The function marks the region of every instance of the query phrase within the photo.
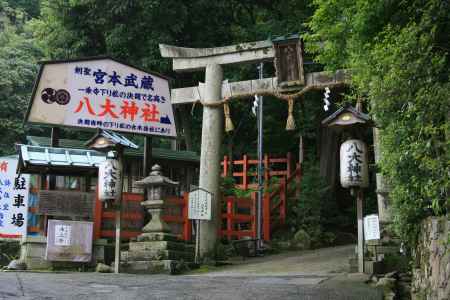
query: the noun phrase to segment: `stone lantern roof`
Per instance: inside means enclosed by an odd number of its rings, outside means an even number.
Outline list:
[[[134,182],[138,187],[155,186],[163,186],[161,185],[170,186],[176,186],[180,183],[171,180],[167,177],[163,176],[161,170],[163,169],[157,164],[155,164],[152,168],[150,174],[150,175],[139,181]]]

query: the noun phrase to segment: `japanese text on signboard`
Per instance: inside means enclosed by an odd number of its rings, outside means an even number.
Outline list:
[[[16,175],[17,159],[5,159],[0,161],[0,237],[15,238],[26,235],[27,225],[28,198],[29,190],[29,175]]]
[[[109,59],[101,59],[45,65],[37,92],[30,112],[29,121],[35,122],[82,127],[101,128],[135,133],[168,136],[176,136],[176,133],[167,80]],[[52,78],[59,72],[68,79],[62,82],[59,78]],[[45,111],[57,112],[61,111],[63,115],[57,116],[51,115]],[[53,79],[45,80],[47,76]]]
[[[99,198],[103,201],[116,199],[120,191],[120,179],[122,175],[120,165],[118,161],[114,159],[109,159],[109,157],[106,161],[102,162],[99,166]]]
[[[342,144],[340,151],[340,167],[341,183],[343,187],[368,187],[368,169],[366,147],[362,141],[358,140],[348,140]]]
[[[189,193],[189,198],[188,217],[189,219],[206,220],[211,220],[211,204],[212,194],[203,190],[199,189]]]

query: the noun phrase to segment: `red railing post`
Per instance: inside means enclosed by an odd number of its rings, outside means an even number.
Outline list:
[[[282,178],[280,184],[280,189],[279,194],[280,202],[279,211],[280,225],[284,225],[285,224],[286,214],[286,200],[287,188],[286,179],[284,178]]]
[[[232,197],[227,197],[227,236],[228,240],[231,240],[233,229],[233,225],[234,207],[234,198]]]
[[[269,158],[268,154],[265,154],[264,157],[264,188],[267,190],[269,182],[269,176],[270,172],[269,165]]]
[[[247,175],[248,167],[248,159],[247,155],[244,155],[243,158],[243,189],[246,190],[247,190],[248,186],[248,179]]]
[[[183,232],[182,237],[183,235],[183,240],[188,241],[192,240],[191,239],[192,232],[191,229],[191,222],[188,218],[188,209],[189,197],[189,193],[187,192],[186,191],[183,195],[183,206],[182,210],[183,224]]]
[[[252,204],[251,209],[252,223],[251,227],[252,233],[252,238],[256,239],[257,237],[257,209],[256,205],[257,199],[257,192],[252,192],[251,195]]]
[[[227,177],[228,175],[228,156],[224,156],[223,165],[223,170],[222,177]]]
[[[269,193],[265,193],[263,199],[263,237],[265,241],[270,241],[270,230],[271,224],[270,219],[271,215],[270,200],[270,195]]]

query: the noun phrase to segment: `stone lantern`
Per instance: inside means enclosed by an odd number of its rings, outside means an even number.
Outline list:
[[[179,184],[162,175],[161,168],[159,165],[154,165],[148,177],[136,182],[137,185],[146,189],[147,199],[140,204],[151,214],[151,221],[142,229],[143,233],[129,243],[129,250],[122,252],[122,257],[123,261],[121,268],[128,273],[143,273],[147,274],[162,273],[172,274],[177,273],[184,263],[189,263],[193,261],[194,257],[194,249],[192,245],[179,240],[176,235],[170,233],[170,228],[161,217],[165,205],[164,200],[171,195],[171,189]]]
[[[136,182],[137,186],[145,188],[147,193],[147,199],[140,204],[151,214],[151,220],[143,229],[143,233],[170,233],[170,228],[167,223],[164,222],[161,217],[163,209],[165,205],[164,200],[169,195],[172,188],[178,186],[178,182],[175,182],[162,175],[161,168],[160,166],[156,164],[152,168],[149,176],[141,180]]]

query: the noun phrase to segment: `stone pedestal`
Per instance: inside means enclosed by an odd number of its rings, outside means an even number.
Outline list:
[[[180,271],[186,264],[189,265],[194,261],[194,246],[177,240],[176,236],[165,233],[144,233],[138,237],[137,241],[130,242],[129,247],[129,251],[123,251],[121,255],[121,272],[132,273],[136,273],[153,274],[157,273],[174,274]]]
[[[158,165],[152,166],[152,171],[149,176],[135,183],[147,189],[147,200],[141,203],[151,215],[151,220],[143,229],[143,233],[134,241],[130,242],[128,251],[121,252],[121,272],[132,273],[143,273],[150,274],[159,273],[174,274],[181,270],[187,264],[191,264],[194,260],[194,246],[178,240],[176,236],[169,233],[170,228],[161,217],[164,206],[164,198],[170,193],[169,188],[178,184],[161,175],[161,169]]]
[[[59,263],[46,260],[45,255],[47,243],[47,238],[44,236],[27,236],[21,239],[21,245],[20,260],[24,261],[27,265],[27,269],[33,270],[46,269],[50,269]],[[105,248],[107,245],[107,241],[104,239],[98,239],[94,241],[93,246],[92,261],[86,265],[90,266],[95,266],[99,262],[104,262],[104,256]],[[75,263],[81,265],[84,263]]]

